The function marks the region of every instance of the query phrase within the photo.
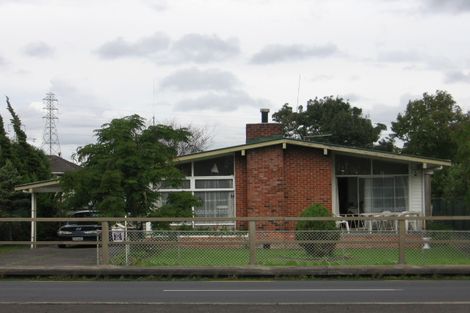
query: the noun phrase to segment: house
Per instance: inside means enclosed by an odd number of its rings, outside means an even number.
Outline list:
[[[81,168],[80,166],[63,158],[59,156],[53,155],[49,155],[47,156],[49,161],[51,173],[54,176],[63,176],[65,172],[70,172],[75,171]]]
[[[177,159],[178,166],[186,177],[179,189],[160,189],[164,198],[170,192],[189,191],[202,200],[202,206],[194,209],[194,217],[296,217],[308,206],[313,203],[322,203],[336,215],[370,213],[389,211],[394,212],[412,211],[423,215],[430,215],[430,176],[442,167],[451,165],[450,161],[378,151],[374,150],[283,138],[281,124],[268,122],[267,111],[262,109],[262,123],[246,124],[246,144],[186,155]],[[269,228],[276,229],[276,225],[272,224]],[[232,221],[226,225],[235,225]]]
[[[75,171],[81,168],[77,165],[58,156],[52,155],[47,155],[50,164],[50,168],[53,178],[48,180],[38,181],[20,185],[15,186],[15,191],[20,191],[32,194],[31,195],[31,218],[37,218],[37,193],[53,193],[60,192],[61,189],[59,181],[59,177],[64,175],[65,172]],[[31,221],[31,248],[33,248],[36,241],[37,236],[37,232],[36,221]]]

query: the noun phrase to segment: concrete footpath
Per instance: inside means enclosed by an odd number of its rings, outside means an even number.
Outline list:
[[[377,278],[387,276],[470,276],[470,266],[408,266],[404,265],[384,266],[348,266],[290,267],[267,267],[257,266],[235,267],[145,267],[98,266],[0,266],[0,277],[6,278],[11,277],[126,277],[166,277],[189,278],[193,277],[222,278],[249,278],[258,277],[262,278],[303,277],[355,277],[359,276]]]

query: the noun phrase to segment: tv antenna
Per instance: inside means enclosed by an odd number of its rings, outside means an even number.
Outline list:
[[[43,142],[41,148],[49,155],[61,155],[60,143],[59,140],[58,133],[55,120],[58,120],[57,114],[56,114],[58,110],[57,105],[58,100],[53,92],[47,93],[45,98],[42,99],[44,104],[43,108],[46,112],[43,118],[45,121],[45,125],[43,135]]]
[[[297,99],[297,103],[296,104],[298,108],[299,105],[299,98],[300,90],[301,78],[301,74],[299,74],[298,85]]]

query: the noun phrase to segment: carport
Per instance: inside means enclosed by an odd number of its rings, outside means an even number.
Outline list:
[[[15,187],[15,191],[20,191],[31,194],[31,218],[35,219],[37,216],[37,193],[55,193],[63,191],[60,186],[59,179],[52,179],[48,180],[34,182],[26,184],[19,185]],[[31,223],[31,248],[35,248],[35,244],[37,239],[37,231],[36,222],[34,219]]]

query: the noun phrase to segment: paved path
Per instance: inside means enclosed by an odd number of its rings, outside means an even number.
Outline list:
[[[61,249],[51,246],[44,246],[34,249],[22,248],[6,252],[0,254],[0,267],[37,266],[45,266],[49,267],[60,266],[77,266],[96,265],[96,247],[80,246],[72,247]]]

